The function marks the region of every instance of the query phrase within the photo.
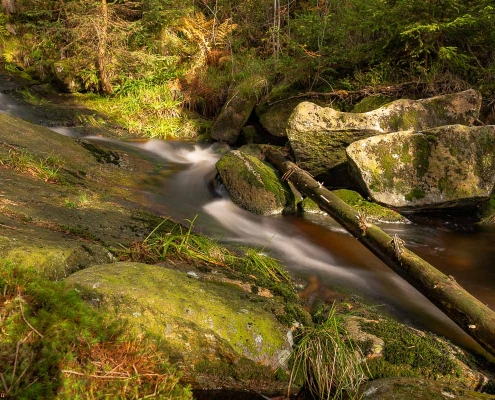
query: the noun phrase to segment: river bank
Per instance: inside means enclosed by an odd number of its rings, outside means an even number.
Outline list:
[[[204,313],[204,304],[198,309],[184,305],[191,298],[204,296],[207,289],[200,287],[214,277],[224,298],[225,285],[231,289],[244,280],[248,288],[241,287],[235,296],[243,299],[235,312],[244,320],[263,311],[247,308],[247,304],[260,303],[277,317],[272,323],[280,324],[286,314],[285,324],[272,329],[286,335],[291,329],[293,322],[311,324],[303,312],[287,313],[287,304],[298,304],[287,301],[295,295],[293,287],[288,290],[267,288],[276,294],[275,299],[258,295],[263,292],[259,275],[254,281],[245,276],[236,276],[223,265],[180,259],[160,265],[181,275],[173,275],[194,285],[198,276],[199,282],[195,293],[180,291],[176,308],[181,318],[190,321],[185,325],[167,321],[163,316],[153,315],[150,305],[139,302],[155,289],[178,285],[147,279],[146,285],[128,273],[139,265],[114,263],[122,254],[115,250],[120,242],[126,251],[138,256],[142,253],[150,235],[168,215],[151,206],[149,189],[158,181],[175,171],[187,168],[188,163],[173,163],[149,151],[144,154],[131,146],[109,148],[98,141],[77,141],[2,115],[3,166],[2,171],[2,256],[56,280],[71,276],[80,277],[79,290],[85,290],[86,299],[121,317],[127,310],[127,317],[146,332],[153,325],[173,331],[177,329],[183,334],[193,319]],[[269,350],[256,345],[259,334],[263,343],[268,341],[266,333],[257,332],[253,327],[264,324],[252,320],[247,326],[253,345],[245,355],[252,363],[242,364],[232,350],[232,332],[219,333],[224,324],[220,321],[218,327],[207,319],[205,328],[215,332],[213,343],[207,341],[212,357],[223,356],[199,365],[194,357],[183,359],[188,347],[174,353],[168,347],[168,358],[178,369],[196,364],[197,377],[184,380],[204,389],[209,385],[241,389],[252,388],[271,395],[283,393],[288,378],[279,370],[278,375],[271,375],[255,364],[260,361],[252,354],[256,349],[263,357]],[[422,352],[399,359],[389,358],[386,366],[377,364],[374,377],[410,375],[433,377],[439,374],[447,380],[468,385],[466,375],[451,363],[451,370],[440,372],[432,366],[411,361],[425,353],[427,347],[421,347]],[[327,301],[338,300],[342,311],[352,309],[361,318],[374,321],[381,320],[380,316],[367,312],[360,302],[352,301],[352,296],[336,294]],[[187,218],[194,219],[193,208],[181,219],[186,227],[180,228],[173,219],[162,226],[164,235],[170,236],[175,226],[183,234],[188,232]],[[110,264],[122,269],[121,282],[102,277]],[[29,107],[36,119],[45,113],[53,115],[42,104]],[[24,172],[20,168],[19,154],[31,156],[31,165]],[[48,165],[54,176],[32,174],[40,164]],[[126,286],[144,288],[144,293],[126,293],[118,288]],[[415,346],[421,335],[413,335],[403,341],[404,346]],[[212,333],[204,332],[195,345],[204,349],[205,339]],[[92,129],[92,133],[105,134],[100,128],[82,126],[81,130]],[[482,381],[481,375],[472,375],[471,387]],[[134,308],[122,307],[121,298],[126,298]],[[228,214],[226,203],[218,203],[223,214]],[[159,196],[174,197],[173,190],[167,190]],[[193,340],[182,337],[180,343],[194,345]],[[180,147],[172,148],[174,155],[180,156]],[[308,300],[308,310],[315,312],[318,308],[316,302],[311,309]],[[311,288],[306,286],[307,300],[311,297]],[[388,353],[400,354],[403,350],[396,348]],[[228,250],[211,247],[225,255]],[[266,386],[260,381],[260,376],[266,376]],[[393,325],[389,328],[396,332],[400,325]],[[229,308],[235,308],[232,301],[227,301]],[[415,332],[401,325],[404,332]],[[206,315],[214,315],[215,311],[209,310]],[[236,224],[235,219],[226,224]],[[169,309],[169,304],[159,309]],[[374,351],[372,346],[365,353]],[[440,353],[432,352],[434,358]],[[149,274],[155,278],[157,272]],[[185,377],[189,372],[182,370]]]

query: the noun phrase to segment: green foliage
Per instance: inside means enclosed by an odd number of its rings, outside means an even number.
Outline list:
[[[178,385],[178,378],[168,367],[150,343],[141,342],[123,335],[124,327],[119,323],[110,321],[86,304],[76,290],[67,288],[62,282],[52,282],[33,272],[19,268],[4,259],[0,264],[0,303],[2,311],[0,318],[0,373],[1,391],[10,398],[23,399],[46,398],[68,399],[81,398],[93,399],[107,397],[136,399],[142,396],[171,399],[191,399],[190,391]]]
[[[243,278],[253,282],[255,286],[266,287],[290,302],[297,303],[298,299],[292,284],[292,280],[289,273],[281,266],[277,260],[264,253],[264,249],[246,248],[241,248],[234,252],[220,245],[218,241],[193,232],[193,227],[197,216],[191,220],[186,220],[189,224],[188,229],[178,223],[164,228],[167,220],[162,221],[144,240],[135,242],[127,247],[122,245],[118,252],[120,260],[126,260],[149,263],[155,263],[165,259],[178,260],[186,260],[208,270],[219,267],[229,274],[237,275],[242,274]],[[286,313],[291,315],[283,321],[289,325],[293,324],[296,315],[302,316],[297,306],[290,306]]]

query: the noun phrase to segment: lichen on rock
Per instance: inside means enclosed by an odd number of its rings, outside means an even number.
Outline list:
[[[424,130],[444,125],[457,124],[471,125],[478,117],[481,104],[481,97],[475,90],[468,90],[463,92],[419,100],[412,100],[402,99],[389,103],[378,109],[363,113],[352,113],[340,112],[328,107],[324,108],[309,102],[302,102],[294,110],[288,122],[287,135],[298,165],[315,176],[327,175],[326,179],[338,179],[341,174],[345,173],[345,148],[355,141],[380,134],[398,131],[417,130]]]
[[[495,126],[469,127],[461,125],[451,125],[427,130],[421,133],[407,132],[399,132],[381,135],[355,142],[347,148],[348,159],[355,177],[375,202],[396,208],[413,210],[435,208],[472,206],[489,197],[495,182]]]
[[[233,361],[245,358],[273,369],[280,367],[286,368],[291,346],[288,339],[289,328],[282,325],[271,310],[283,307],[276,298],[269,298],[247,293],[237,286],[228,284],[191,278],[186,273],[161,266],[127,262],[91,266],[72,275],[65,281],[83,291],[85,297],[101,308],[127,321],[140,335],[151,335],[163,347],[167,349],[172,362],[177,363],[190,373],[194,371],[194,365],[202,361]]]

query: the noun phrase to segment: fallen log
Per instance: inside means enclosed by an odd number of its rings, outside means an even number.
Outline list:
[[[495,312],[482,303],[459,285],[452,276],[447,276],[405,247],[405,243],[397,235],[391,237],[374,224],[368,222],[365,215],[358,212],[312,178],[309,174],[287,159],[276,149],[266,147],[265,152],[267,159],[283,173],[283,179],[289,179],[299,191],[303,193],[317,203],[320,208],[328,214],[393,270],[429,299],[434,304],[483,347],[488,352],[495,356]]]

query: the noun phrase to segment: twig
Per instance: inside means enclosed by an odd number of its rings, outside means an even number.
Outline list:
[[[2,372],[1,374],[0,372],[0,378],[4,386],[5,392],[8,392],[9,390],[6,384],[5,379]]]
[[[43,338],[43,335],[30,324],[25,317],[22,306],[22,302],[20,302],[19,302],[21,314],[22,318],[24,321],[34,332],[40,336],[40,338]],[[19,293],[19,297],[21,297],[21,301],[22,301],[22,298],[20,292]]]
[[[118,376],[98,375],[93,375],[95,374],[88,375],[80,372],[69,370],[61,370],[61,372],[68,374],[89,377],[99,379],[108,379],[123,380],[127,380],[132,379],[129,377]]]

